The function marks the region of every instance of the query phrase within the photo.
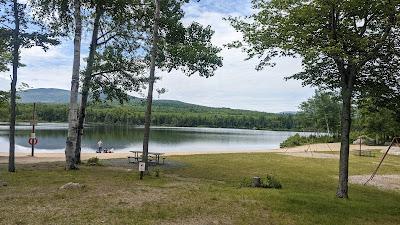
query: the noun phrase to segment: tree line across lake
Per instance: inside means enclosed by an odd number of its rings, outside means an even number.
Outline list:
[[[199,106],[182,107],[171,105],[155,106],[152,115],[152,124],[158,126],[202,127],[244,128],[249,129],[291,130],[297,130],[300,128],[296,126],[296,116],[292,114],[278,114],[252,111],[221,108],[215,108]],[[140,104],[132,105],[94,104],[88,106],[86,121],[88,123],[96,123],[122,125],[144,125],[144,116],[145,106]],[[68,105],[64,104],[43,104],[37,104],[37,116],[40,121],[51,122],[68,122]],[[17,108],[17,121],[30,121],[32,117],[33,104],[19,104]],[[0,108],[0,120],[6,121],[8,117],[8,108]]]
[[[331,136],[335,141],[339,141],[340,133],[340,99],[336,93],[332,92],[316,91],[313,96],[299,105],[299,111],[295,113],[271,113],[225,108],[215,108],[172,101],[155,102],[152,115],[152,124],[158,126],[197,127],[235,128],[254,129],[305,131],[310,131]],[[353,105],[353,121],[351,136],[351,141],[362,135],[366,135],[375,140],[375,144],[382,144],[392,138],[396,133],[400,133],[400,121],[399,112],[388,108],[373,104],[369,101],[365,100]],[[113,103],[93,102],[88,106],[86,123],[97,123],[113,125],[144,125],[145,104],[140,101],[135,101],[122,105],[118,105]],[[68,122],[68,104],[48,104],[42,103],[37,105],[37,116],[40,121],[51,122]],[[17,109],[17,121],[30,121],[32,117],[33,104],[20,103]],[[0,107],[0,121],[6,121],[9,115],[7,107]]]

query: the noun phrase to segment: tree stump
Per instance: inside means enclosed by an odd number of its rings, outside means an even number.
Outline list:
[[[1,181],[0,179],[0,187],[4,187],[8,186],[7,182]]]
[[[252,187],[261,187],[261,178],[259,177],[253,177],[252,182]]]

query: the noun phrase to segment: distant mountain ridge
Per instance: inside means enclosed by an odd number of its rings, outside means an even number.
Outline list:
[[[68,104],[70,99],[70,91],[68,90],[53,88],[38,88],[34,89],[29,89],[18,93],[19,97],[18,103],[37,103],[60,104]],[[230,110],[230,108],[222,107],[211,107],[193,104],[180,101],[176,100],[159,100],[155,99],[153,102],[154,106],[166,107],[185,108],[191,108],[214,109],[226,109]],[[128,104],[139,105],[144,104],[145,99],[131,96]],[[277,113],[280,114],[295,114],[298,112],[290,111]],[[259,112],[254,110],[234,109],[232,110],[255,112]]]
[[[39,88],[35,89],[30,89],[23,91],[19,92],[18,94],[20,98],[17,102],[24,103],[55,103],[59,104],[68,103],[69,101],[70,95],[70,91],[61,89],[51,88]]]
[[[19,92],[18,94],[20,98],[18,101],[20,103],[38,103],[61,104],[65,104],[69,103],[70,97],[70,91],[68,90],[53,88],[38,88],[34,89],[30,89],[23,91]],[[158,100],[154,99],[154,104],[159,106],[166,105],[173,105],[176,107],[181,107],[200,106],[193,104],[187,103],[175,100]],[[139,104],[145,100],[142,98],[138,98],[130,95],[129,103],[134,104]],[[206,107],[205,105],[200,107]]]

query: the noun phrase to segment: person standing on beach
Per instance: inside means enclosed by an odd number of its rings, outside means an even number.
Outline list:
[[[103,143],[100,139],[97,144],[98,146],[98,153],[101,153],[102,151],[102,149]]]

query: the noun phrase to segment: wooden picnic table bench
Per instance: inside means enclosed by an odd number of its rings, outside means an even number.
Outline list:
[[[160,164],[160,160],[161,156],[165,154],[165,153],[152,152],[148,152],[148,160],[149,164],[153,164],[158,165]],[[128,162],[131,163],[138,163],[142,161],[143,159],[142,155],[139,155],[143,153],[142,151],[129,151],[135,154],[134,155],[133,157],[131,156],[128,157]],[[165,162],[166,157],[162,157],[162,164],[166,163]]]

